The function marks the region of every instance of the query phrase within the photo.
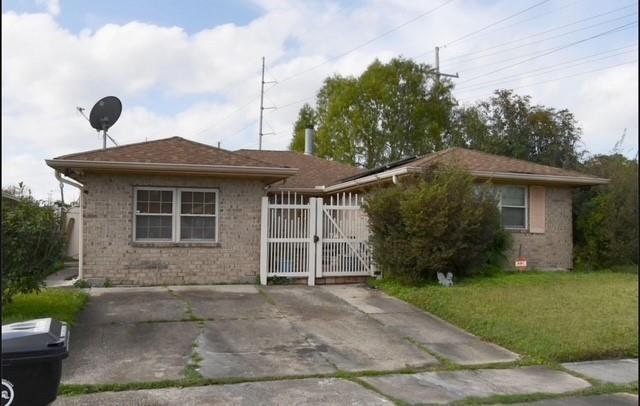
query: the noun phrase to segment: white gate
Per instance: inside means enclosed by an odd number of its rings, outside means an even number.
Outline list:
[[[316,278],[335,276],[365,275],[373,275],[374,267],[370,248],[368,244],[369,234],[367,218],[361,206],[363,199],[356,194],[346,194],[330,197],[325,201],[321,198],[307,198],[300,195],[288,193],[282,193],[269,197],[263,197],[262,203],[260,271],[261,284],[266,284],[268,277],[278,276],[285,277],[308,277],[308,285],[314,285]]]

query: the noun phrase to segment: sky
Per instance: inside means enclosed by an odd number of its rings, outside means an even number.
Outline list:
[[[324,78],[331,75],[360,75],[376,58],[384,62],[399,56],[434,65],[434,47],[439,46],[442,73],[458,73],[453,94],[461,104],[471,104],[489,97],[495,89],[512,89],[518,94],[531,96],[533,103],[573,112],[582,130],[582,148],[592,154],[610,152],[626,132],[620,151],[632,158],[638,153],[638,2],[627,0],[374,0],[368,1],[280,0],[151,0],[102,2],[74,0],[2,0],[2,186],[24,182],[38,199],[58,198],[60,191],[53,172],[43,161],[64,154],[101,148],[102,138],[76,110],[79,105],[88,111],[103,96],[115,95],[124,103],[121,118],[108,132],[120,144],[179,136],[232,150],[258,147],[258,129],[261,58],[266,60],[265,81],[274,82],[265,86],[265,109],[263,149],[287,149],[298,110],[306,102],[312,104]],[[65,200],[77,198],[77,192],[66,186]]]

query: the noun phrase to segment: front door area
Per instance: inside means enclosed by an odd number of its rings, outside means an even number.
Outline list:
[[[269,277],[307,278],[309,286],[314,286],[317,278],[340,276],[367,276],[375,274],[371,250],[368,243],[369,233],[367,218],[362,206],[362,196],[355,194],[343,194],[326,198],[309,198],[293,193],[282,193],[262,198],[260,270],[261,284],[266,285]]]

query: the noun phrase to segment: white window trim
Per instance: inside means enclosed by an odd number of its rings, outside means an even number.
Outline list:
[[[134,197],[133,204],[133,228],[132,232],[133,238],[133,242],[142,243],[166,243],[199,244],[215,243],[219,243],[219,189],[215,188],[169,188],[171,187],[136,186],[133,190]],[[215,239],[200,239],[180,240],[180,221],[182,216],[181,212],[181,191],[204,192],[215,192],[215,215],[192,215],[200,217],[215,217]],[[136,233],[136,221],[138,215],[161,216],[172,216],[172,239],[138,239]],[[173,200],[172,205],[173,210],[171,214],[168,213],[137,213],[137,192],[140,190],[157,191],[172,191]]]
[[[499,209],[502,214],[502,207],[511,208],[517,208],[522,209],[523,207],[525,211],[524,216],[524,220],[525,222],[524,227],[512,227],[502,226],[507,230],[528,230],[529,226],[528,215],[529,217],[529,198],[528,187],[525,185],[500,185],[499,202]],[[506,205],[503,206],[502,201],[502,187],[519,187],[524,189],[524,206]]]
[[[218,230],[219,226],[219,189],[189,188],[177,188],[178,204],[175,214],[177,218],[176,221],[176,227],[178,234],[176,237],[176,242],[187,243],[217,243],[219,238]],[[181,220],[183,216],[188,217],[215,217],[215,239],[196,239],[182,240],[180,235],[181,231]],[[215,211],[213,215],[201,214],[181,214],[181,192],[211,192],[215,193],[214,203],[215,207]]]

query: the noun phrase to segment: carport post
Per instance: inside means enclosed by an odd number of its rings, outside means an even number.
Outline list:
[[[268,245],[267,241],[268,235],[268,216],[269,214],[268,199],[267,195],[262,197],[261,212],[260,254],[260,285],[267,285],[267,253]]]

